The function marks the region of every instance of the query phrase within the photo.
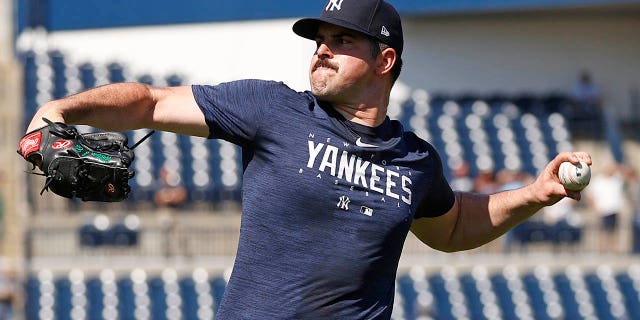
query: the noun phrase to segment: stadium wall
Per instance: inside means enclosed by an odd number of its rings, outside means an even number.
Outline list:
[[[307,87],[307,77],[308,61],[315,47],[311,42],[295,35],[291,30],[292,20],[266,20],[250,22],[228,22],[209,24],[199,24],[107,29],[59,32],[48,33],[49,47],[61,49],[72,63],[92,62],[98,64],[116,61],[123,63],[134,75],[140,73],[149,73],[156,75],[175,73],[182,75],[189,82],[194,83],[211,84],[243,78],[252,78],[280,80],[301,91]]]
[[[402,79],[410,84],[420,84],[430,90],[458,93],[468,91],[474,92],[545,93],[552,91],[568,92],[581,70],[586,69],[592,73],[595,81],[603,90],[607,107],[615,109],[618,116],[623,119],[638,118],[640,112],[632,107],[632,91],[637,92],[640,85],[640,38],[636,35],[640,27],[640,12],[595,12],[577,13],[541,13],[501,14],[422,19],[413,19],[405,22],[405,28],[409,37],[405,51],[408,64]]]

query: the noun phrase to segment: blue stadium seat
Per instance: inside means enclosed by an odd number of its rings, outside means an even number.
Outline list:
[[[598,319],[605,320],[611,320],[616,319],[611,312],[611,305],[608,300],[606,291],[605,291],[599,278],[596,274],[591,273],[584,276],[588,290],[591,294],[593,304]]]
[[[180,76],[176,74],[172,74],[165,78],[167,86],[178,86],[183,85],[184,79]]]
[[[474,103],[479,100],[482,100],[481,95],[476,93],[469,92],[456,95],[453,100],[455,100],[460,106],[463,110],[463,114],[467,114],[471,112],[471,108],[473,104]]]
[[[491,110],[491,114],[495,114],[503,104],[511,100],[510,99],[506,94],[500,93],[495,92],[489,94],[484,97],[484,101],[487,103]]]
[[[65,62],[63,53],[58,50],[54,50],[49,53],[50,65],[53,72],[52,77],[53,86],[51,94],[54,99],[58,99],[64,97],[68,94],[66,86],[67,81],[66,72],[67,67]]]
[[[583,317],[580,315],[579,306],[576,297],[576,292],[572,289],[570,281],[566,274],[562,273],[559,273],[555,275],[554,274],[553,279],[555,284],[558,292],[561,298],[561,303],[563,307],[567,319],[578,319]]]
[[[217,193],[220,189],[221,172],[219,164],[221,159],[218,151],[220,142],[214,139],[208,139],[193,137],[191,139],[191,150],[189,151],[190,157],[189,156],[190,163],[185,164],[191,174],[185,174],[185,185],[187,188],[190,201],[195,202],[212,202],[220,199]]]
[[[544,295],[539,282],[537,278],[532,274],[530,273],[523,276],[522,279],[525,291],[527,292],[529,299],[534,318],[544,320],[551,319],[548,314],[546,310],[546,304],[544,299]]]
[[[550,239],[549,228],[544,222],[540,221],[531,220],[527,220],[518,225],[514,227],[512,231],[514,236],[514,240],[518,242],[523,245],[526,245],[532,243],[546,242]]]
[[[513,293],[509,287],[507,280],[502,274],[497,273],[489,277],[495,294],[498,305],[500,308],[504,319],[514,319],[518,318],[516,314],[516,307],[513,301]]]
[[[554,225],[550,227],[550,237],[554,244],[566,244],[571,245],[580,243],[582,236],[582,228],[569,224],[566,220],[561,220]]]
[[[133,290],[133,283],[131,279],[127,277],[122,277],[116,280],[118,303],[118,318],[122,320],[131,320],[135,319],[135,296]]]
[[[531,113],[537,115],[545,114],[546,110],[544,105],[538,95],[531,93],[524,93],[517,96],[512,99],[513,103],[524,113]]]
[[[62,320],[71,319],[71,315],[72,303],[71,301],[72,297],[71,287],[71,283],[69,279],[65,277],[60,277],[54,281],[55,291],[55,305],[54,310],[56,319]]]
[[[185,320],[197,320],[198,318],[197,311],[198,313],[198,300],[197,294],[195,290],[195,283],[192,277],[185,277],[179,280],[180,291],[180,295],[182,299],[182,315]]]
[[[116,62],[114,62],[107,65],[107,69],[108,75],[107,75],[109,83],[117,83],[126,82],[127,80],[125,76],[124,66]]]
[[[553,92],[541,97],[542,103],[546,112],[551,113],[557,112],[561,114],[566,115],[569,107],[569,99],[564,93],[556,92]]]
[[[32,51],[27,51],[21,55],[23,66],[23,84],[25,104],[24,127],[27,127],[31,118],[35,113],[39,107],[36,98],[38,94],[38,80],[36,60],[36,54]]]
[[[402,124],[408,128],[409,123],[411,118],[414,114],[414,109],[416,105],[416,101],[413,99],[407,99],[401,104],[402,112],[397,120],[399,120]]]
[[[104,308],[104,294],[102,288],[102,281],[98,278],[91,278],[86,280],[85,284],[86,288],[87,308],[87,319],[102,319],[102,312]]]
[[[79,231],[78,229],[79,235],[79,241],[82,246],[93,247],[97,247],[105,244],[104,234],[102,230],[98,230],[92,221],[90,221],[80,226]]]
[[[407,319],[415,319],[417,316],[416,312],[417,308],[416,303],[417,305],[417,293],[414,288],[412,278],[408,275],[402,275],[397,278],[397,282],[398,290],[402,298],[404,310],[404,314]]]
[[[445,287],[445,280],[441,275],[437,274],[429,277],[428,281],[432,290],[434,297],[434,303],[436,318],[441,319],[455,319],[455,318],[452,312],[452,305],[449,299],[449,294]]]
[[[147,74],[143,74],[145,75],[142,75],[137,78],[137,82],[144,84],[151,85],[155,85],[153,76]]]
[[[614,276],[620,288],[624,302],[628,315],[630,319],[640,319],[640,277],[636,276],[635,280],[628,272],[622,272]]]
[[[154,173],[155,169],[152,160],[154,147],[152,141],[156,138],[156,134],[152,134],[149,138],[137,147],[136,152],[136,158],[132,165],[136,173],[129,183],[133,189],[129,196],[131,200],[139,202],[148,202],[152,201],[154,192],[156,175]],[[128,138],[130,144],[136,143],[146,135],[149,131],[145,129],[141,129],[139,130],[129,131],[125,132]]]
[[[214,299],[214,306],[215,312],[217,312],[223,297],[226,286],[226,282],[222,277],[218,276],[219,277],[211,277],[210,282],[211,294]]]
[[[90,63],[84,63],[78,67],[79,75],[83,90],[84,89],[88,89],[92,88],[96,86],[97,80],[95,74],[95,66]]]
[[[139,229],[132,229],[123,222],[125,221],[119,221],[115,223],[109,229],[104,232],[105,244],[121,247],[127,247],[136,246],[138,243],[139,233]]]
[[[40,319],[39,312],[41,307],[40,302],[41,293],[40,292],[40,282],[37,275],[29,275],[26,279],[24,287],[25,289],[25,301],[24,303],[25,319],[30,320],[36,320]]]
[[[166,293],[164,289],[164,281],[159,277],[154,277],[148,280],[149,297],[151,301],[150,309],[151,319],[156,319],[161,320],[168,319],[166,314],[167,308]]]
[[[471,274],[466,274],[460,277],[461,287],[466,299],[469,312],[469,316],[473,319],[486,319],[488,320],[484,313],[484,309],[485,305],[483,303],[480,299],[480,293],[477,287],[477,282]]]

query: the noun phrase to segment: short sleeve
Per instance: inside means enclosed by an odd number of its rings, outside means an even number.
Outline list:
[[[224,83],[213,86],[207,85],[196,85],[192,86],[194,97],[205,117],[206,122],[209,127],[209,138],[220,138],[241,145],[249,143],[253,140],[272,103],[275,92],[283,85],[277,82],[258,80],[242,80]]]
[[[416,213],[414,214],[414,218],[435,217],[443,215],[453,207],[455,199],[455,195],[444,175],[443,165],[441,159],[436,150],[433,148],[429,151],[433,156],[432,158],[434,170],[433,171],[433,177],[424,197],[418,206]]]

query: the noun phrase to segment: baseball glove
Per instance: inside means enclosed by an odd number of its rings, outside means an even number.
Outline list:
[[[126,199],[130,191],[128,180],[134,176],[134,171],[130,166],[134,158],[133,148],[149,136],[152,132],[132,147],[128,146],[127,136],[118,132],[104,132],[80,134],[74,127],[42,118],[48,125],[28,133],[20,140],[18,153],[35,166],[39,167],[46,178],[45,184],[40,193],[49,190],[58,195],[68,198],[78,198],[84,201],[117,202]]]

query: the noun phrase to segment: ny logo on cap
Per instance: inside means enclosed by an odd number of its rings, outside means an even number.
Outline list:
[[[334,11],[334,9],[341,10],[341,8],[342,2],[345,0],[330,0],[325,9],[325,11]]]

